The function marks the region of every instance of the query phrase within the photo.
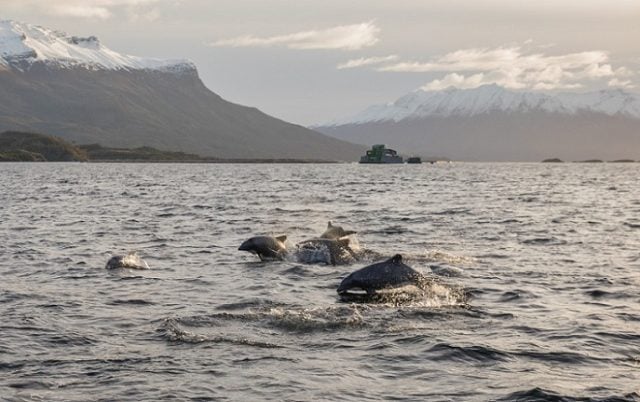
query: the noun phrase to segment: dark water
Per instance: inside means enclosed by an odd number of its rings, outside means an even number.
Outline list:
[[[640,205],[637,164],[456,164],[404,166],[314,165],[216,165],[0,164],[0,394],[2,400],[73,401],[98,400],[397,400],[506,401],[640,400]],[[302,265],[290,262],[263,263],[236,249],[242,240],[257,234],[287,234],[293,243],[322,233],[328,220],[359,231],[359,244],[387,255],[401,253],[412,267],[439,278],[443,289],[459,289],[466,297],[444,294],[405,304],[360,305],[339,302],[335,290],[342,277],[365,264],[349,266]],[[151,271],[104,270],[108,257],[135,249],[151,265]]]

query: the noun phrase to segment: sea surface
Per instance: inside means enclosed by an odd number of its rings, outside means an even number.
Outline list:
[[[349,164],[327,165],[267,164],[0,164],[0,401],[157,401],[258,400],[564,401],[640,401],[640,164],[514,164],[464,163],[381,166]],[[370,304],[340,302],[336,290],[343,276],[374,261],[344,266],[306,265],[290,261],[260,262],[254,255],[236,250],[241,242],[253,236],[286,234],[290,245],[321,234],[329,222],[358,231],[352,242],[390,257],[399,252],[409,265],[435,279],[443,291],[417,300]],[[108,258],[135,250],[151,266],[150,270],[104,269]]]

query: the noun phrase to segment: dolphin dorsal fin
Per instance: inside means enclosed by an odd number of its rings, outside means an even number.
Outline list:
[[[277,240],[281,242],[285,242],[287,240],[287,236],[286,235],[283,235],[275,237],[276,239]]]
[[[396,254],[391,258],[391,262],[394,263],[401,263],[402,261],[402,256],[400,254]]]
[[[330,221],[328,221],[327,229],[328,227],[328,229],[333,227],[332,222]]]

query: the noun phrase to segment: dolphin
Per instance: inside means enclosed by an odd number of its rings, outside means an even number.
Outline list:
[[[259,236],[253,237],[243,242],[237,250],[247,251],[257,255],[263,261],[282,260],[287,255],[287,251],[285,242],[288,237],[284,236],[273,237],[271,236]]]
[[[360,289],[366,291],[368,296],[376,295],[376,291],[403,287],[409,285],[421,285],[426,279],[424,275],[403,263],[401,254],[398,254],[385,261],[370,265],[354,272],[343,279],[337,290],[339,295],[349,295],[351,289]]]
[[[323,238],[306,240],[297,244],[296,257],[299,262],[308,263],[317,263],[321,262],[331,265],[341,265],[350,263],[357,260],[357,256],[353,250],[349,247],[350,239],[346,238],[332,239]]]
[[[121,268],[140,269],[150,269],[150,268],[146,261],[145,261],[138,256],[136,252],[131,252],[124,256],[114,256],[109,259],[105,267],[107,269],[117,269]]]
[[[339,239],[346,236],[358,233],[355,231],[345,230],[340,226],[334,226],[330,220],[325,231],[320,237],[322,239]]]

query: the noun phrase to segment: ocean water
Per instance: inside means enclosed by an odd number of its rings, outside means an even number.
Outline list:
[[[537,401],[640,401],[640,201],[638,164],[451,164],[386,166],[336,165],[25,164],[0,163],[0,401],[322,400]],[[359,231],[353,242],[384,255],[402,254],[408,265],[436,279],[442,290],[423,299],[376,304],[344,303],[335,294],[340,279],[368,262],[345,266],[305,265],[293,262],[259,262],[255,256],[236,250],[242,241],[255,235],[288,235],[290,245],[321,234],[329,221]],[[149,270],[105,270],[109,257],[135,250],[151,266]]]

